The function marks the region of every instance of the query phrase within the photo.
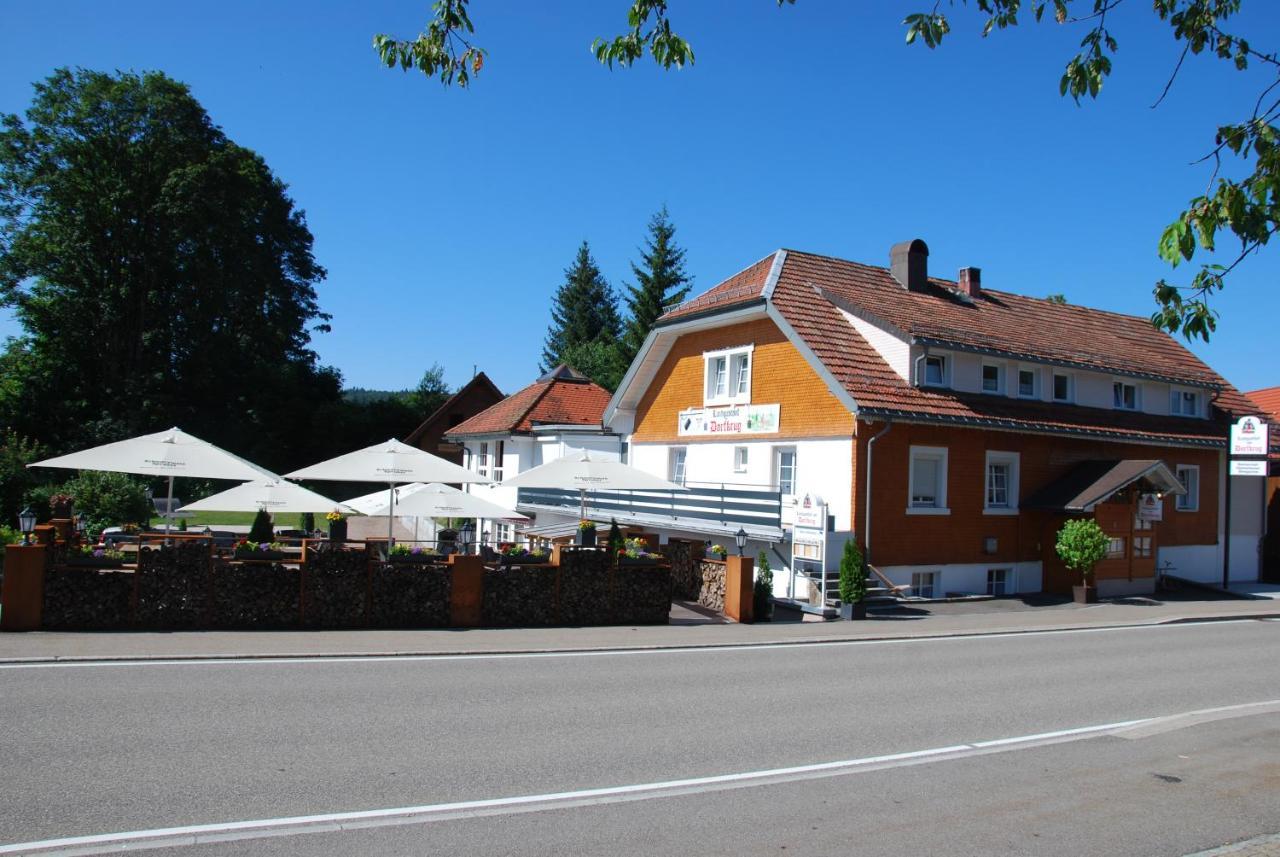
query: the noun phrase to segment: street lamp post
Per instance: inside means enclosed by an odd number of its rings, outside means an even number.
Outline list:
[[[462,544],[462,549],[461,551],[464,555],[469,554],[469,546],[474,534],[474,525],[469,518],[462,525],[459,532]]]
[[[28,547],[31,543],[31,535],[36,524],[36,515],[28,505],[19,514],[18,518],[20,530],[23,536],[23,545]]]
[[[747,534],[744,528],[740,528],[735,535],[735,542],[738,549],[738,554],[740,557],[744,556],[744,551],[747,540]]]

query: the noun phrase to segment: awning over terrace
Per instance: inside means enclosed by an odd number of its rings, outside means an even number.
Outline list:
[[[1118,492],[1136,483],[1147,493],[1185,494],[1186,490],[1173,472],[1160,460],[1127,460],[1098,460],[1082,462],[1057,480],[1043,487],[1021,505],[1027,508],[1072,512],[1088,512],[1097,504],[1105,501]]]

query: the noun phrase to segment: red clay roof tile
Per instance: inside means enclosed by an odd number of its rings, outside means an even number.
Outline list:
[[[447,438],[490,434],[529,433],[536,424],[600,425],[605,407],[612,396],[607,390],[588,380],[569,377],[556,377],[553,372],[449,430]]]

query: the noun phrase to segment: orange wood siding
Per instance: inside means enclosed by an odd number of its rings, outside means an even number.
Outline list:
[[[1027,509],[1016,515],[984,515],[986,451],[1019,452],[1019,494],[1022,501],[1069,471],[1074,464],[1091,459],[1161,459],[1172,469],[1181,464],[1200,466],[1199,510],[1194,512],[1177,512],[1173,496],[1166,497],[1157,543],[1163,546],[1217,544],[1219,459],[1217,450],[1137,445],[974,429],[895,423],[891,431],[875,443],[873,467],[872,560],[877,566],[985,563],[994,567],[1014,561],[1040,561],[1043,547],[1054,538],[1062,516]],[[950,515],[907,515],[908,496],[909,446],[948,447],[947,502]],[[857,530],[861,540],[865,523],[865,459],[867,439],[883,429],[884,423],[858,424],[853,502]],[[983,547],[986,537],[997,538],[997,552],[987,555]]]
[[[751,404],[780,404],[778,433],[725,438],[734,441],[852,436],[855,419],[771,320],[764,319],[686,335],[678,340],[645,393],[637,409],[633,440],[637,442],[710,441],[712,437],[678,438],[677,414],[684,409],[704,406],[704,352],[752,344]]]

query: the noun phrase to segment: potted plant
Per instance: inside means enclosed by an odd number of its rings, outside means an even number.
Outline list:
[[[865,601],[867,588],[863,556],[856,542],[851,539],[845,543],[839,569],[840,614],[843,619],[852,620],[866,619],[867,614]]]
[[[774,612],[773,589],[773,574],[766,554],[763,550],[758,553],[756,574],[753,591],[754,611],[755,621],[772,621]]]
[[[246,539],[239,542],[235,545],[234,554],[235,558],[240,560],[261,561],[274,561],[284,559],[286,555],[283,544],[279,542],[258,542]]]
[[[345,515],[335,509],[325,515],[329,528],[329,537],[330,541],[339,542],[345,542],[347,539],[347,520]]]
[[[440,556],[430,547],[400,543],[391,546],[388,556],[388,561],[395,563],[425,564],[440,561]]]
[[[710,548],[711,553],[719,560],[724,561],[727,557],[727,552],[724,546],[719,544],[712,544]]]
[[[619,566],[656,566],[661,558],[658,554],[647,551],[647,543],[640,538],[625,539],[624,546],[616,555]]]
[[[1073,586],[1073,596],[1076,603],[1092,603],[1097,601],[1097,590],[1091,578],[1094,568],[1106,555],[1111,540],[1094,519],[1075,519],[1066,521],[1058,533],[1055,548],[1059,557],[1068,568],[1081,574],[1081,584]]]
[[[544,550],[532,550],[510,543],[504,543],[499,546],[499,562],[504,565],[539,564],[546,562],[548,555]]]
[[[68,519],[72,517],[73,498],[70,494],[58,492],[49,496],[49,503],[52,514],[52,518],[59,519]]]
[[[616,557],[626,550],[626,541],[615,519],[611,519],[611,524],[607,538],[607,545],[611,556]]]
[[[83,545],[69,552],[67,564],[71,566],[105,568],[120,568],[126,558],[124,553],[116,549],[87,545]]]
[[[583,519],[579,522],[577,536],[577,544],[581,546],[589,546],[593,547],[597,545],[596,524],[592,521]]]

